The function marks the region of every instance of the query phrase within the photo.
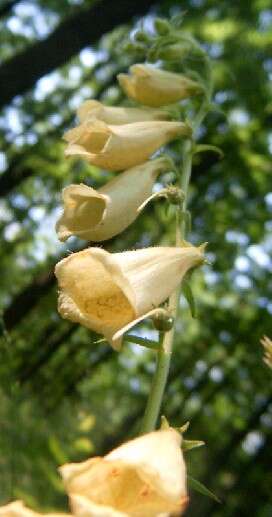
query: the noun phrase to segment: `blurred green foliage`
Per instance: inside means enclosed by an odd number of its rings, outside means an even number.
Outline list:
[[[269,517],[272,512],[272,477],[267,474],[271,464],[272,396],[271,372],[263,363],[259,341],[263,334],[271,334],[272,249],[271,126],[272,111],[271,90],[272,59],[271,6],[268,0],[234,1],[184,0],[184,28],[200,40],[213,59],[216,110],[211,114],[199,132],[199,142],[221,147],[225,155],[222,161],[213,153],[198,154],[195,158],[190,199],[193,223],[190,240],[195,243],[209,241],[208,257],[212,263],[193,275],[192,285],[197,303],[197,319],[192,319],[186,302],[182,297],[173,361],[163,411],[173,426],[191,421],[187,438],[205,440],[206,447],[187,453],[190,474],[204,483],[221,498],[220,505],[194,492],[187,516],[216,517],[244,516]],[[166,0],[156,2],[146,17],[101,37],[96,46],[85,49],[63,66],[37,81],[35,87],[3,109],[0,116],[0,176],[1,284],[0,303],[5,321],[1,327],[0,360],[1,389],[0,394],[0,497],[2,505],[10,499],[21,498],[33,508],[47,510],[66,507],[66,500],[56,469],[62,462],[82,460],[92,454],[102,454],[137,432],[154,368],[154,352],[126,343],[121,354],[115,354],[106,343],[95,343],[100,337],[60,319],[56,311],[56,287],[51,271],[56,260],[85,244],[72,238],[65,247],[56,240],[54,226],[59,210],[61,188],[72,182],[85,182],[94,187],[102,185],[111,175],[77,160],[63,160],[62,131],[74,124],[76,107],[86,98],[94,97],[111,104],[126,102],[116,84],[115,74],[129,66],[134,58],[122,52],[122,42],[130,30],[140,26],[151,27],[153,15],[168,16],[180,12],[180,2]],[[64,18],[92,5],[90,1],[60,1],[26,0],[17,3],[0,22],[3,41],[0,57],[4,61],[34,42],[46,37]],[[105,244],[106,249],[113,251],[171,242],[173,231],[162,201],[147,208],[138,220],[120,236]],[[147,324],[138,329],[140,335],[157,335]]]

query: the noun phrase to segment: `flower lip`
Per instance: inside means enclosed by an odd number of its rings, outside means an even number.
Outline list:
[[[112,336],[116,330],[135,318],[135,297],[130,285],[118,264],[110,254],[99,248],[92,248],[73,254],[56,264],[55,273],[58,279],[60,288],[59,303],[59,312],[63,317],[82,324],[87,327],[104,334],[111,343],[113,347],[118,349],[120,345],[120,339],[112,343]]]
[[[98,192],[91,188],[83,184],[78,185],[70,185],[63,190],[63,196],[62,194],[65,209],[62,215],[56,224],[56,229],[58,237],[61,241],[65,241],[69,237],[74,234],[83,239],[91,231],[95,231],[97,227],[103,223],[110,200],[108,195]]]

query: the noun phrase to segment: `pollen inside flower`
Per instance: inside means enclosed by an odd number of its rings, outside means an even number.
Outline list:
[[[60,285],[73,300],[83,314],[104,323],[109,323],[115,326],[121,326],[129,322],[134,316],[133,310],[129,302],[119,286],[114,281],[111,275],[103,264],[94,257],[87,253],[82,253],[78,255],[76,262],[72,260],[66,262],[65,275],[65,279],[60,271]]]
[[[111,507],[132,517],[156,517],[159,513],[172,511],[180,509],[173,502],[168,500],[154,488],[151,483],[144,479],[145,475],[139,472],[134,468],[119,461],[106,461],[102,460],[96,463],[88,473],[83,472],[83,475],[76,478],[77,487],[76,491],[94,503]],[[73,481],[71,487],[71,495],[73,492]]]

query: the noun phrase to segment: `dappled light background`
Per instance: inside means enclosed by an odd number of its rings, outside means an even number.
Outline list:
[[[18,497],[37,510],[66,509],[67,502],[56,468],[62,462],[83,460],[93,454],[103,454],[123,440],[135,435],[149,389],[154,363],[153,352],[128,343],[120,354],[115,353],[100,337],[79,326],[60,319],[56,309],[57,290],[52,268],[58,259],[84,246],[84,242],[72,237],[64,246],[56,239],[55,224],[60,212],[60,191],[66,185],[83,182],[95,188],[103,185],[113,175],[79,160],[64,160],[62,133],[75,124],[75,111],[84,99],[94,98],[113,105],[126,102],[116,82],[116,74],[127,69],[135,60],[121,49],[128,33],[143,24],[150,29],[155,15],[168,16],[184,10],[184,28],[198,38],[214,60],[215,106],[199,133],[199,141],[222,147],[224,160],[209,152],[195,157],[190,200],[192,215],[191,241],[195,244],[208,241],[209,264],[193,275],[193,288],[197,302],[197,318],[192,320],[186,301],[182,298],[169,385],[165,396],[163,412],[174,426],[191,421],[188,438],[205,440],[206,447],[187,454],[189,472],[216,493],[222,501],[221,505],[194,492],[186,515],[195,517],[272,516],[272,480],[267,474],[271,467],[272,393],[271,373],[262,361],[262,351],[258,340],[265,334],[272,336],[271,314],[272,186],[271,180],[272,120],[271,79],[272,10],[268,0],[222,0],[146,1],[38,0],[2,1],[0,6],[1,47],[0,52],[0,199],[1,258],[0,297],[1,319],[0,366],[0,504]],[[152,204],[123,234],[105,243],[106,250],[117,251],[171,242],[173,229],[162,202]],[[147,323],[134,330],[140,335],[156,336],[156,332]]]

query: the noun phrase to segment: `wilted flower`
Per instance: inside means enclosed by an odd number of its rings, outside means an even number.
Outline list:
[[[117,75],[120,85],[128,96],[138,102],[147,106],[156,107],[171,104],[186,98],[202,93],[203,89],[198,83],[183,75],[157,69],[148,65],[136,64],[130,67],[131,75],[125,74],[121,74]]]
[[[111,452],[103,458],[98,457],[92,458],[84,462],[64,465],[60,469],[66,489],[69,494],[73,513],[77,517],[167,517],[171,515],[180,515],[187,505],[186,474],[186,469],[181,449],[181,443],[182,439],[179,433],[172,428],[149,433],[126,443]]]
[[[64,213],[59,220],[56,226],[57,233],[60,240],[64,241],[72,235],[76,235],[83,239],[95,241],[102,241],[108,239],[121,232],[135,220],[138,214],[138,209],[149,197],[152,191],[153,185],[159,173],[171,169],[171,162],[166,158],[161,157],[130,169],[119,175],[97,191],[83,184],[77,185],[70,185],[63,190]]]
[[[67,514],[61,513],[57,513],[43,514],[37,513],[27,508],[22,501],[14,501],[16,502],[9,503],[9,504],[2,507],[0,507],[0,517],[71,517],[73,516]]]
[[[65,156],[78,156],[97,166],[113,171],[129,169],[144,162],[157,150],[171,140],[175,139],[180,136],[191,136],[191,128],[186,124],[179,122],[157,121],[148,121],[122,125],[108,125],[104,122],[95,120],[87,120],[77,127],[67,132],[64,137],[69,143],[65,151]]]
[[[203,262],[204,246],[196,247],[188,245],[183,247],[159,247],[149,248],[112,254],[99,248],[89,248],[69,256],[58,263],[55,270],[60,289],[58,306],[60,314],[65,318],[81,324],[99,333],[103,334],[115,349],[120,349],[123,333],[131,326],[149,315],[152,310],[166,300],[179,284],[187,271],[191,268]]]
[[[167,120],[171,117],[166,111],[148,108],[137,108],[125,107],[107,106],[95,100],[87,100],[78,109],[77,114],[81,123],[92,118],[95,118],[111,125],[116,125],[127,124],[137,122],[160,120]]]

